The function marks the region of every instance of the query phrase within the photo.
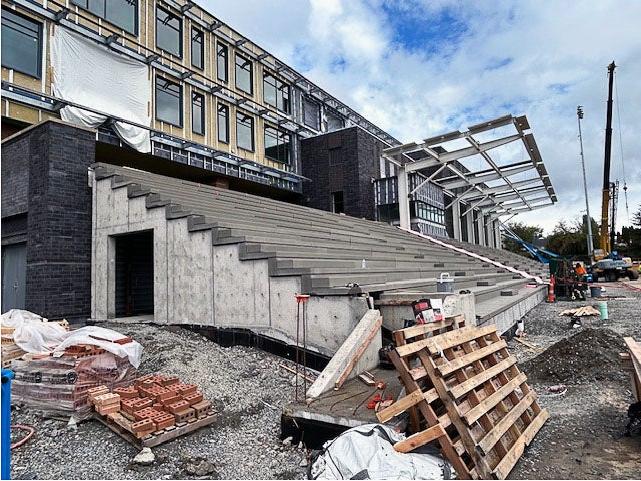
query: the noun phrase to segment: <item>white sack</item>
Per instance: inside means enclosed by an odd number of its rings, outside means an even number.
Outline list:
[[[451,479],[453,474],[450,464],[439,456],[425,453],[399,453],[394,450],[393,444],[404,439],[404,435],[398,433],[389,427],[381,424],[366,424],[346,431],[333,440],[326,442],[321,453],[311,466],[311,479],[379,479],[383,480],[402,479]]]
[[[148,65],[126,57],[60,26],[56,26],[52,38],[51,61],[53,69],[53,94],[65,100],[90,107],[95,110],[143,125],[151,126],[151,118],[148,106],[151,99],[151,85]],[[151,151],[150,134],[149,130],[116,121],[114,128],[123,141],[139,151],[147,153]],[[61,116],[63,120],[89,127],[97,127],[107,120],[107,116],[68,106],[61,109]]]
[[[143,347],[138,342],[134,341],[122,345],[110,342],[128,337],[116,331],[96,326],[88,326],[72,331],[68,331],[58,324],[48,322],[40,316],[29,311],[12,309],[0,316],[0,321],[3,326],[14,328],[13,338],[16,345],[25,352],[39,354],[52,353],[56,357],[62,356],[67,348],[75,345],[86,344],[98,346],[120,357],[128,357],[130,364],[137,369],[141,361]]]

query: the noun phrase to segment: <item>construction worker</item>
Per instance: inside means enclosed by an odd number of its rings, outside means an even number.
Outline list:
[[[582,264],[577,262],[575,266],[575,272],[579,279],[583,279],[583,277],[587,275],[587,272],[585,268]]]

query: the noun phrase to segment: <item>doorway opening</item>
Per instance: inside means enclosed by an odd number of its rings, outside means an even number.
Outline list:
[[[154,314],[154,307],[153,230],[115,236],[116,265],[115,270],[115,313],[117,317],[121,317],[148,314]]]

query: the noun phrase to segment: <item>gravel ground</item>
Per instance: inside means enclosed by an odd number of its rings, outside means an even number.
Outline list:
[[[140,373],[163,371],[199,385],[220,412],[220,419],[212,426],[153,449],[156,461],[148,467],[131,462],[138,450],[94,420],[80,424],[76,430],[68,429],[63,422],[44,418],[27,410],[15,411],[13,422],[33,425],[37,430],[36,436],[13,453],[12,476],[17,479],[166,479],[174,478],[263,479],[304,479],[307,451],[283,444],[279,437],[280,411],[293,397],[292,375],[277,366],[284,360],[258,350],[240,347],[224,348],[190,331],[138,324],[119,324],[108,326],[138,339],[145,347]],[[608,300],[610,320],[602,322],[595,318],[584,318],[583,327],[571,328],[569,317],[559,316],[562,310],[587,304],[583,302],[541,303],[525,317],[526,340],[535,345],[534,349],[512,340],[508,345],[525,371],[532,370],[532,387],[537,391],[541,405],[550,411],[551,416],[510,474],[511,479],[594,479],[601,478],[634,479],[641,477],[641,436],[623,437],[627,407],[633,400],[629,379],[622,376],[612,354],[620,349],[620,338],[627,335],[641,336],[638,304],[641,292],[614,285],[608,287],[608,295],[626,297]],[[561,381],[568,387],[564,394],[554,394],[547,389]],[[561,358],[562,365],[549,360]],[[558,369],[562,376],[553,375]]]
[[[36,436],[14,452],[12,459],[12,477],[16,479],[171,479],[207,477],[217,479],[302,479],[306,470],[306,451],[295,446],[287,446],[279,439],[281,410],[293,397],[292,375],[277,366],[285,360],[259,350],[242,347],[224,348],[190,331],[140,324],[105,325],[137,339],[144,347],[143,361],[138,372],[144,374],[158,371],[179,376],[183,380],[197,384],[221,414],[217,422],[194,433],[154,448],[155,462],[149,467],[131,463],[138,450],[96,421],[83,422],[75,430],[67,429],[65,422],[43,418],[25,409],[14,412],[13,422],[27,424],[36,427]]]
[[[627,420],[627,408],[634,401],[629,378],[621,369],[616,356],[622,349],[624,336],[641,337],[641,322],[638,305],[641,298],[641,293],[615,284],[608,286],[608,296],[625,298],[607,299],[610,319],[602,322],[596,317],[583,318],[583,327],[572,328],[570,318],[559,314],[563,310],[588,304],[596,304],[594,300],[569,302],[563,301],[552,304],[542,303],[525,317],[526,340],[537,347],[532,349],[513,340],[509,342],[509,348],[516,356],[523,371],[532,375],[529,381],[538,394],[540,404],[549,410],[551,416],[530,445],[510,475],[511,479],[637,479],[641,476],[641,433],[632,437],[624,437],[623,433]],[[563,383],[568,388],[564,394],[551,393],[548,388]]]

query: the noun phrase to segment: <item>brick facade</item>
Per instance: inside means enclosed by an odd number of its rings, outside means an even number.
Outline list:
[[[44,122],[3,143],[2,182],[2,217],[17,213],[26,207],[27,215],[27,259],[25,305],[27,309],[49,318],[85,319],[90,315],[91,286],[91,190],[88,184],[87,169],[95,160],[95,134],[91,131],[75,127],[59,122]],[[5,188],[14,193],[16,201],[10,196],[5,196]]]
[[[301,141],[301,156],[302,174],[312,180],[305,183],[303,189],[304,200],[308,206],[328,211],[332,211],[332,192],[343,191],[345,215],[375,219],[374,185],[371,180],[379,177],[379,157],[384,144],[365,131],[357,127],[350,127],[307,139]]]

